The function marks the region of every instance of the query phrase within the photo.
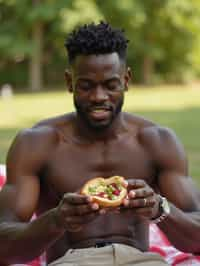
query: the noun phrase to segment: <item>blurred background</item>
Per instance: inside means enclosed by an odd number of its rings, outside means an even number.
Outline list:
[[[114,26],[124,29],[129,40],[128,57],[128,63],[133,72],[133,80],[126,97],[125,110],[142,115],[164,126],[172,128],[183,143],[189,160],[189,171],[200,187],[200,142],[198,137],[200,132],[200,6],[200,0],[128,0],[122,1],[110,0],[106,1],[98,0],[0,0],[0,148],[0,163],[5,163],[7,151],[13,139],[19,130],[32,126],[35,122],[48,117],[68,112],[73,110],[72,97],[66,91],[64,80],[64,71],[68,65],[64,42],[67,35],[73,28],[84,23],[106,20]]]

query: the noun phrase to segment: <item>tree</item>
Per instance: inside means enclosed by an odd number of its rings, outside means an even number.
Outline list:
[[[150,0],[146,1],[136,0],[117,1],[113,0],[106,1],[98,0],[19,0],[0,0],[0,70],[2,74],[0,77],[0,82],[5,82],[9,79],[12,83],[24,84],[29,69],[30,88],[33,90],[38,90],[42,88],[43,81],[47,85],[59,82],[62,78],[63,69],[67,62],[64,49],[64,41],[67,33],[80,24],[105,19],[114,26],[124,28],[130,41],[128,55],[128,63],[133,69],[135,81],[147,84],[158,81],[176,82],[185,81],[188,76],[193,77],[200,74],[200,52],[199,48],[200,40],[199,34],[200,22],[200,0]]]
[[[200,2],[197,0],[181,0],[151,0],[145,1],[137,0],[115,1],[105,1],[97,0],[98,5],[107,20],[117,27],[123,27],[126,31],[130,39],[129,54],[129,61],[135,71],[137,80],[145,84],[149,84],[157,77],[161,76],[163,80],[179,81],[184,79],[186,72],[193,67],[191,58],[189,58],[187,54],[191,54],[195,47],[199,38],[197,33],[200,27]]]
[[[44,33],[46,38],[49,33],[46,31],[47,27],[50,33],[51,26],[58,25],[61,20],[60,14],[62,9],[70,6],[73,1],[67,0],[69,1],[59,0],[61,1],[47,0],[43,1],[39,0],[30,0],[32,1],[23,0],[19,1],[15,0],[0,0],[0,18],[1,28],[0,53],[3,57],[5,64],[12,61],[16,62],[29,60],[29,71],[30,89],[34,91],[42,89],[43,77],[42,67],[44,54],[43,49],[45,45],[44,40]],[[58,35],[60,34],[60,27],[57,27]]]

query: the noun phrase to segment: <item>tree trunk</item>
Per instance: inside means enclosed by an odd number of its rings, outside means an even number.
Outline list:
[[[143,60],[142,71],[142,81],[144,85],[149,85],[151,84],[154,71],[154,63],[152,58],[147,55],[148,56],[145,56]]]
[[[29,78],[30,82],[30,90],[33,91],[37,91],[42,90],[43,85],[42,72],[42,59],[43,51],[42,53],[43,47],[43,26],[41,22],[38,22],[33,25],[32,34],[33,49],[32,54],[30,60],[30,66],[29,64],[30,70],[30,74]]]

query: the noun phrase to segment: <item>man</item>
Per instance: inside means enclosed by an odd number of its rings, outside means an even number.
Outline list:
[[[102,22],[97,25],[92,24],[86,25],[71,33],[66,42],[70,65],[70,71],[66,71],[66,79],[69,90],[73,95],[76,112],[53,118],[39,123],[31,129],[25,130],[17,136],[8,153],[7,164],[8,182],[0,194],[0,264],[22,263],[32,259],[46,250],[48,264],[57,265],[167,265],[161,258],[148,252],[149,241],[148,237],[149,223],[155,221],[166,234],[174,245],[183,251],[196,253],[200,251],[199,241],[200,237],[199,194],[187,172],[187,163],[183,148],[174,133],[138,116],[122,112],[121,108],[131,75],[130,69],[126,65],[126,51],[128,42],[122,31],[113,28],[108,24]],[[93,202],[91,197],[80,195],[80,190],[84,183],[92,178],[100,176],[107,178],[114,175],[121,175],[127,180],[128,197],[119,208],[101,209],[98,204]],[[36,220],[29,222],[34,212],[39,216]]]

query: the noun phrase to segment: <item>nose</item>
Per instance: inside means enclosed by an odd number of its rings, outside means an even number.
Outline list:
[[[100,85],[98,85],[91,93],[91,95],[90,100],[96,103],[99,103],[104,102],[108,99],[108,95],[105,89]]]

